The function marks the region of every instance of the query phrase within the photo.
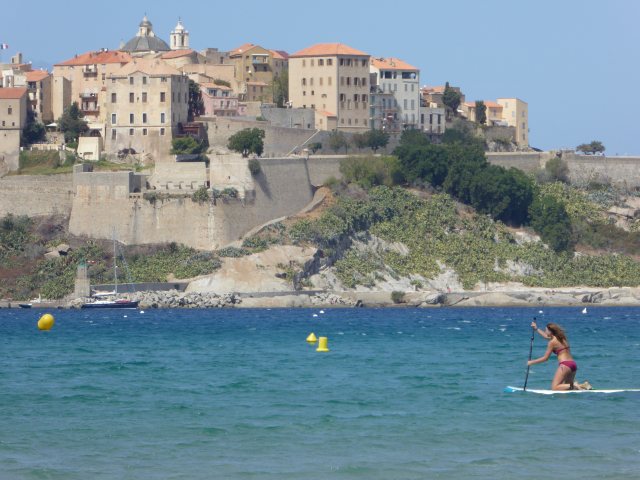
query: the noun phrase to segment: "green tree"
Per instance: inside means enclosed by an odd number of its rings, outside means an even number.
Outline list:
[[[461,100],[461,95],[455,90],[450,87],[449,82],[446,82],[442,100],[444,104],[447,108],[447,113],[451,114],[453,112],[453,116],[457,116],[457,110],[460,104]]]
[[[363,132],[364,133],[357,133],[353,135],[352,136],[351,140],[353,145],[359,150],[360,150],[368,146],[368,142],[369,144],[367,133]]]
[[[375,130],[370,130],[364,134],[366,141],[366,146],[370,147],[376,153],[378,149],[386,147],[389,141],[389,134],[381,130],[373,129]]]
[[[356,183],[362,187],[367,189],[380,185],[391,186],[399,184],[403,182],[404,178],[401,172],[402,168],[397,157],[391,156],[360,156],[356,157],[350,157],[340,162],[340,171],[345,182],[350,183]]]
[[[310,153],[315,154],[318,150],[322,149],[322,143],[318,142],[314,142],[307,145],[308,149],[312,152]]]
[[[599,141],[595,140],[588,144],[583,144],[576,146],[576,150],[584,153],[588,155],[600,153],[604,153],[605,149],[604,145]]]
[[[430,141],[426,134],[421,130],[417,129],[407,129],[402,132],[400,139],[399,146],[425,146],[430,144]]]
[[[337,153],[341,148],[344,148],[346,153],[349,144],[346,138],[342,132],[337,130],[333,130],[329,135],[327,142],[329,147]]]
[[[21,141],[23,146],[24,146],[43,141],[46,137],[46,133],[44,125],[36,120],[33,111],[29,108],[27,111],[27,118],[24,129],[23,129]]]
[[[229,88],[231,88],[231,83],[228,81],[221,79],[214,79],[213,82],[216,85],[221,86],[225,86]]]
[[[195,117],[201,116],[204,112],[204,104],[200,87],[196,82],[190,79],[189,82],[188,110],[188,120],[189,122],[193,121]]]
[[[230,150],[243,154],[241,155],[246,158],[252,153],[260,157],[264,150],[264,143],[265,131],[257,128],[246,128],[229,137],[228,146]]]
[[[479,100],[475,102],[476,120],[476,122],[482,125],[485,125],[487,121],[486,110],[486,106],[484,102],[480,100]]]
[[[172,148],[170,153],[175,155],[188,154],[201,154],[206,150],[207,146],[205,141],[200,142],[191,136],[187,136],[183,137],[176,138],[172,140]]]
[[[568,179],[569,171],[567,163],[563,159],[559,157],[554,157],[546,162],[545,169],[548,173],[552,180],[562,181],[560,182],[568,183]]]
[[[569,251],[573,248],[572,237],[572,229],[570,219],[563,204],[550,195],[539,196],[533,200],[529,210],[531,221],[531,225],[545,243],[556,252],[565,251]]]
[[[273,101],[277,107],[282,108],[286,105],[289,99],[288,82],[288,69],[284,69],[278,76],[274,77],[271,85],[273,96]]]
[[[65,109],[64,112],[57,122],[60,129],[64,134],[65,141],[66,143],[77,141],[81,134],[89,130],[87,123],[84,119],[77,102],[73,102],[70,106]]]

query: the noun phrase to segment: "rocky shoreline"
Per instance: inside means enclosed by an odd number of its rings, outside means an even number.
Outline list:
[[[443,307],[488,307],[603,306],[640,306],[640,288],[623,287],[604,289],[579,288],[547,289],[506,289],[487,291],[463,291],[455,292],[421,291],[404,292],[392,299],[392,291],[355,291],[333,292],[309,291],[237,293],[189,292],[181,292],[176,290],[160,291],[144,291],[119,295],[118,298],[138,301],[140,309],[171,308],[271,308],[392,307],[434,308]],[[68,301],[46,302],[33,304],[32,308],[79,308],[86,299],[75,299]],[[17,308],[21,302],[5,302],[0,302],[0,308]]]

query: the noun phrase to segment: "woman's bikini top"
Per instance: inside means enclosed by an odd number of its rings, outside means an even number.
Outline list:
[[[568,345],[567,347],[565,347],[555,350],[553,350],[553,353],[557,355],[561,352],[565,350],[568,350],[569,349]]]

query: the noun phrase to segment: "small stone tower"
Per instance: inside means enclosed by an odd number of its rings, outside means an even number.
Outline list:
[[[184,27],[180,18],[175,28],[170,35],[170,46],[171,50],[189,49],[189,33]]]
[[[91,295],[90,290],[90,280],[88,276],[88,271],[86,262],[81,262],[78,267],[75,282],[74,296],[77,298],[89,297]]]

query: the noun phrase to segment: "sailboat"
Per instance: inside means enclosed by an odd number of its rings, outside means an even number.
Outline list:
[[[117,253],[115,235],[113,243],[114,247],[113,261],[114,267],[114,290],[109,292],[97,292],[93,294],[93,298],[101,298],[101,299],[81,304],[81,308],[89,309],[106,308],[113,308],[134,309],[138,307],[139,302],[125,299],[107,299],[104,297],[116,296],[118,292],[117,259]]]

